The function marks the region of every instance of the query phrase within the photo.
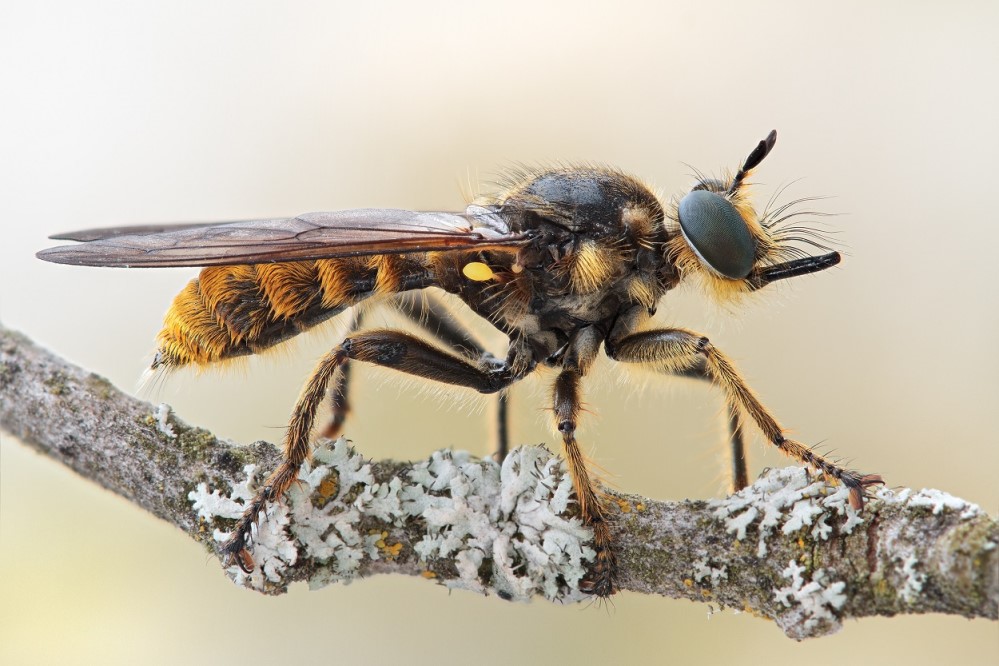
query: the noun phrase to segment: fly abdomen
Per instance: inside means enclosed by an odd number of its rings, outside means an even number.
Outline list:
[[[369,296],[425,287],[434,283],[425,253],[408,255],[381,255],[299,262],[206,267],[174,300],[164,319],[164,326],[157,338],[158,347],[152,369],[182,366],[187,364],[206,365],[236,357],[260,352],[326,320]]]

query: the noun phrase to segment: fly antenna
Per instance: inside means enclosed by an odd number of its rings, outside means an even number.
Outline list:
[[[728,190],[728,194],[732,194],[739,189],[750,171],[760,164],[773,148],[776,142],[777,134],[776,130],[772,130],[764,140],[761,140],[747,158],[741,168],[733,179],[732,183]]]

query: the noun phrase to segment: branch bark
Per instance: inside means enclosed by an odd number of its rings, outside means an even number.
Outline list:
[[[934,612],[997,619],[999,612],[999,523],[976,506],[939,491],[881,490],[860,515],[850,508],[845,489],[830,488],[798,467],[770,471],[745,490],[724,500],[667,502],[611,492],[621,589],[743,609],[774,620],[788,636],[798,639],[836,632],[844,618]],[[460,452],[440,451],[419,462],[366,461],[342,440],[320,443],[314,460],[282,504],[272,508],[258,530],[254,553],[258,568],[248,577],[232,566],[226,573],[238,583],[274,595],[296,580],[315,586],[380,573],[419,575],[445,585],[519,600],[537,596],[564,602],[588,598],[577,588],[594,553],[587,545],[592,532],[579,520],[562,460],[541,447],[519,448],[501,465]],[[176,420],[165,405],[157,407],[123,394],[104,379],[69,364],[0,325],[0,429],[185,531],[213,552],[240,513],[254,486],[280,459],[278,448],[264,441],[241,447]]]

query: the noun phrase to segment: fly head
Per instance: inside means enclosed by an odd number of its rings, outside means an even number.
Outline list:
[[[669,242],[668,253],[683,275],[700,274],[716,297],[726,298],[756,290],[774,281],[818,271],[840,263],[840,253],[828,250],[817,230],[788,222],[802,213],[788,211],[796,202],[759,214],[749,199],[746,179],[771,151],[776,141],[776,130],[757,145],[734,176],[728,179],[703,178],[675,204],[672,216],[679,232]],[[816,257],[803,250],[800,243],[825,251]]]

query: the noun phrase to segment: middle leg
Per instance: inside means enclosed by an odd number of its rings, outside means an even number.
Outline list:
[[[599,597],[607,597],[615,593],[616,560],[613,550],[605,498],[599,490],[589,472],[586,458],[575,437],[579,412],[581,408],[581,380],[596,355],[601,341],[593,327],[582,330],[570,344],[562,363],[562,369],[555,382],[553,389],[553,402],[556,428],[562,436],[565,455],[583,520],[594,532],[593,542],[597,558],[590,578],[582,582],[580,588]]]
[[[738,409],[730,401],[726,401],[726,407],[728,419],[729,446],[731,469],[731,491],[736,492],[745,488],[749,485],[747,458],[742,426]],[[700,362],[694,366],[677,373],[678,376],[713,382],[713,377],[709,374],[705,362]]]

